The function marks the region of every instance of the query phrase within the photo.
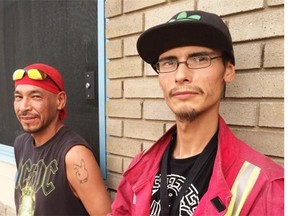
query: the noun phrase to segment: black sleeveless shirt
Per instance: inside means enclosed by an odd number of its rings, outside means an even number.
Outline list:
[[[86,141],[79,135],[73,131],[68,127],[65,126],[58,131],[58,133],[42,146],[36,148],[33,143],[33,138],[29,133],[25,133],[19,136],[15,139],[14,147],[17,169],[17,176],[15,188],[15,200],[17,215],[88,215],[82,203],[73,193],[71,189],[66,175],[65,158],[68,151],[75,145],[84,145],[88,148],[90,148]]]

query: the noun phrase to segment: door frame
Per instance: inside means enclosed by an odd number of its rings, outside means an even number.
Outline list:
[[[98,91],[98,111],[99,118],[98,123],[99,137],[99,152],[100,166],[103,178],[106,180],[107,176],[106,163],[106,47],[105,22],[106,24],[105,9],[105,1],[101,1],[97,0],[97,15],[98,29],[97,28],[98,45],[98,89],[102,89],[104,91]]]

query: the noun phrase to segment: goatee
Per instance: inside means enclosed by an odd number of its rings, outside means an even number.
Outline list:
[[[183,121],[188,122],[192,122],[197,118],[198,114],[198,112],[194,109],[190,112],[183,112],[175,113],[176,117],[176,119],[178,119],[180,121],[185,122]]]

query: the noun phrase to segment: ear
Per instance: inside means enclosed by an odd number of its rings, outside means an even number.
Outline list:
[[[229,83],[233,81],[235,77],[235,66],[230,62],[228,62],[226,66],[224,77],[224,79],[225,83]]]
[[[62,110],[66,105],[67,97],[66,93],[63,91],[62,91],[58,93],[57,96],[57,108],[58,110]]]

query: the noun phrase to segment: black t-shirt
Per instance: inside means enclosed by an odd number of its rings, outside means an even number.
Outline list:
[[[15,200],[17,215],[89,215],[79,198],[76,197],[72,191],[66,175],[65,157],[68,151],[75,145],[83,145],[90,148],[86,141],[70,128],[65,126],[60,129],[56,135],[40,147],[35,147],[33,138],[30,134],[25,133],[17,137],[15,141],[14,146],[18,175],[17,176],[15,188]]]
[[[196,209],[198,205],[200,200],[207,190],[212,173],[215,158],[217,149],[217,143],[218,133],[217,131],[209,142],[205,149],[209,146],[212,147],[213,150],[209,152],[209,159],[205,160],[208,157],[204,156],[204,160],[201,159],[200,154],[207,154],[207,152],[203,153],[203,152],[195,156],[183,159],[177,159],[173,158],[172,154],[174,149],[176,138],[176,134],[170,144],[171,145],[167,163],[167,180],[168,204],[170,209],[174,202],[174,201],[178,195],[183,184],[186,180],[191,182],[184,195],[181,199],[177,214],[182,216],[187,215],[192,215]],[[160,216],[161,208],[161,198],[160,194],[161,176],[161,172],[160,169],[155,177],[154,184],[152,190],[152,197],[150,209],[150,216]],[[194,165],[197,160],[197,165],[198,163],[197,159],[205,161],[201,169],[199,170],[194,178],[193,182],[187,178],[192,169],[195,169]],[[163,161],[160,165],[163,166]]]

